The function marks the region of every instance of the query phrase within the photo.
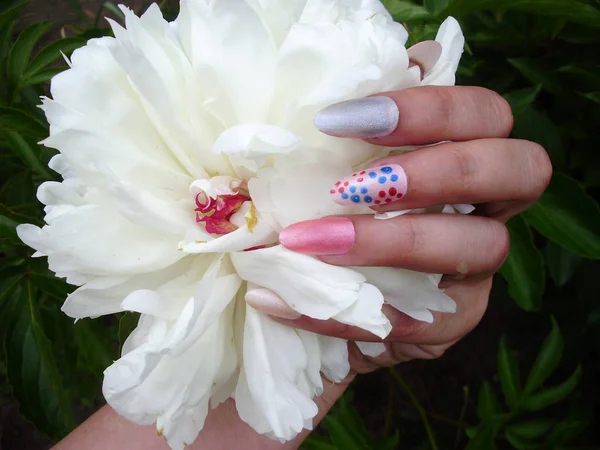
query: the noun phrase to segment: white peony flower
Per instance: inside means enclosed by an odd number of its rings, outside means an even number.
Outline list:
[[[46,226],[20,225],[19,238],[48,258],[49,269],[79,288],[67,298],[62,311],[76,319],[126,311],[141,312],[140,323],[126,341],[121,358],[106,370],[103,391],[108,403],[126,418],[143,425],[155,424],[174,450],[195,441],[209,409],[234,396],[240,417],[260,433],[286,441],[310,425],[318,409],[312,399],[322,391],[321,372],[332,381],[341,381],[349,371],[346,342],[286,327],[244,304],[247,286],[270,288],[295,310],[316,319],[333,319],[368,330],[383,339],[391,328],[381,309],[384,300],[419,320],[433,320],[430,311],[453,311],[454,303],[437,288],[439,277],[396,269],[334,267],[308,256],[293,253],[278,244],[278,232],[291,223],[333,214],[372,213],[368,208],[341,207],[330,200],[329,187],[339,178],[390,152],[359,140],[344,140],[323,135],[311,125],[315,112],[331,103],[426,83],[452,84],[464,41],[457,22],[450,18],[441,28],[442,55],[423,75],[417,66],[409,68],[405,28],[394,22],[378,0],[182,0],[180,17],[168,24],[155,4],[140,18],[124,7],[127,28],[111,23],[115,36],[95,39],[72,54],[71,68],[52,79],[52,99],[44,98],[42,107],[50,124],[50,136],[43,143],[59,151],[50,165],[65,181],[43,183],[37,198],[46,205]]]

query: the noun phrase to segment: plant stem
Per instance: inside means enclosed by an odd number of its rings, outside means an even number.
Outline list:
[[[394,386],[393,380],[389,379],[389,385],[388,402],[385,419],[383,436],[388,436],[391,425],[393,411],[394,397]]]
[[[390,371],[398,383],[404,390],[415,407],[419,413],[421,417],[429,442],[431,446],[432,450],[439,450],[425,410],[416,397],[401,375],[396,371],[395,367],[389,367]]]
[[[469,386],[463,386],[463,403],[459,419],[459,424],[460,426],[457,431],[454,449],[458,449],[463,434],[464,422],[465,417],[469,399]]]

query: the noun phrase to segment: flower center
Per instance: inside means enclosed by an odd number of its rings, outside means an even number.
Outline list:
[[[195,201],[196,223],[204,223],[207,232],[216,235],[224,235],[233,232],[239,228],[231,220],[233,215],[237,213],[245,202],[250,201],[250,197],[244,183],[237,180],[229,182],[227,188],[223,189],[211,185],[211,180],[208,185],[196,190]]]

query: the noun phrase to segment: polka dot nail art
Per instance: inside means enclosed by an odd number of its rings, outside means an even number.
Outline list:
[[[406,175],[402,167],[396,164],[390,164],[371,168],[357,172],[341,180],[337,181],[330,191],[334,201],[339,204],[344,205],[359,205],[374,206],[387,204],[400,199],[406,195],[407,189],[407,180]]]

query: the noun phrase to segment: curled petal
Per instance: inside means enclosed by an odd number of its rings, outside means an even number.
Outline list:
[[[386,302],[402,312],[417,320],[433,323],[433,316],[430,311],[456,312],[456,303],[438,288],[441,275],[428,274],[401,269],[386,267],[354,267],[355,270],[360,272],[367,277],[368,281],[378,287],[382,293]]]
[[[318,412],[317,406],[312,399],[312,394],[316,389],[311,384],[312,377],[305,372],[309,367],[318,365],[319,354],[309,354],[302,340],[294,329],[278,323],[248,306],[246,310],[243,351],[244,364],[235,393],[236,405],[240,418],[259,432],[277,438],[287,440],[293,439]]]

